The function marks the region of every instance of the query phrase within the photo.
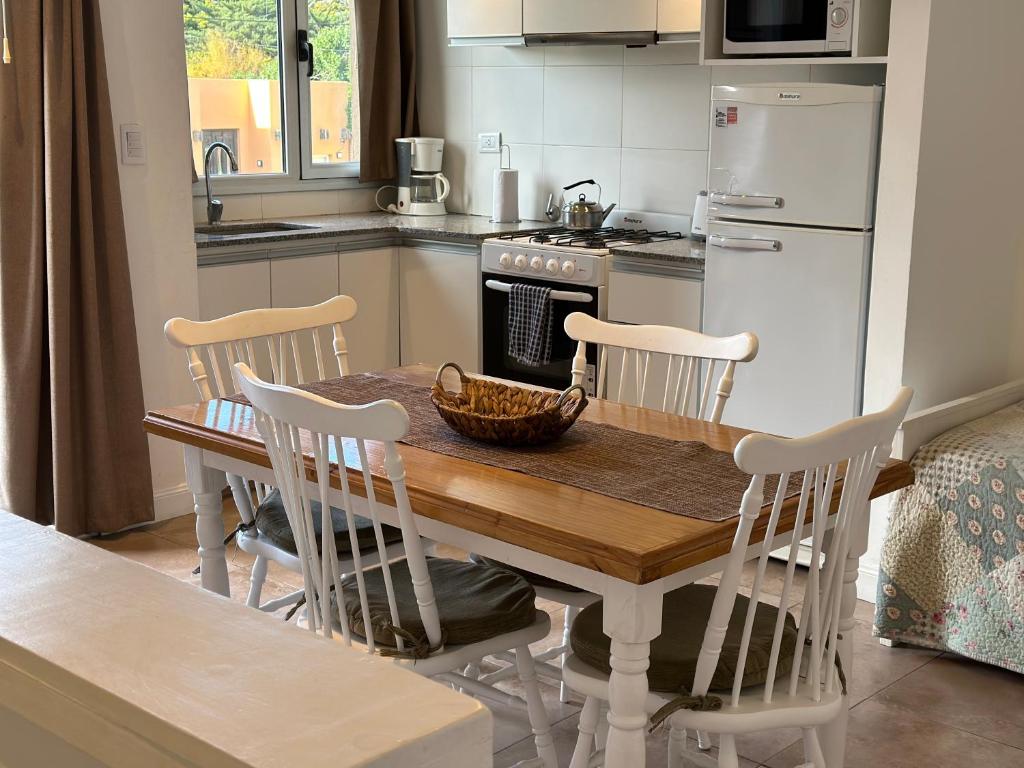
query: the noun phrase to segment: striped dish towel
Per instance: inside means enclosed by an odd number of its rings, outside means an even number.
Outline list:
[[[551,298],[552,289],[542,286],[513,283],[510,290],[508,323],[509,339],[508,354],[523,365],[534,367],[546,365],[550,362],[553,318],[553,302]]]

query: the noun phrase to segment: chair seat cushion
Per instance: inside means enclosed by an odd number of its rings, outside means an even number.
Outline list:
[[[579,588],[539,574],[491,559],[475,553],[470,553],[470,560],[475,563],[483,564],[508,570],[520,576],[533,586],[538,587],[581,593],[585,591]]]
[[[535,620],[535,593],[532,587],[521,578],[507,570],[474,563],[441,558],[426,558],[446,645],[463,645],[478,642],[531,626]],[[384,646],[396,646],[382,568],[374,568],[364,571],[369,612],[375,641]],[[425,634],[412,584],[407,559],[390,563],[391,578],[394,586],[400,626],[415,638],[424,638]],[[349,626],[355,634],[365,638],[366,632],[356,576],[352,573],[341,582]]]
[[[258,532],[282,549],[293,554],[297,553],[294,537],[279,489],[273,489],[256,509],[255,521]],[[336,547],[339,554],[351,555],[352,549],[345,511],[331,507],[331,515]],[[356,535],[362,552],[376,551],[376,542],[372,522],[369,518],[354,516],[356,527]],[[319,501],[311,500],[310,504],[313,524],[318,550],[322,550],[322,506]],[[392,526],[382,525],[383,537],[386,545],[402,541],[401,529]]]
[[[664,598],[662,634],[651,642],[648,681],[651,691],[674,692],[692,688],[699,654],[717,588],[711,585],[689,585],[666,594]],[[603,602],[599,601],[582,610],[572,626],[570,640],[572,650],[582,661],[606,673],[610,673],[610,640],[602,631]],[[756,610],[742,683],[743,687],[757,686],[766,682],[771,648],[778,608],[760,602]],[[743,596],[737,596],[718,663],[710,686],[711,690],[731,689],[735,677],[744,623],[750,600]],[[793,616],[787,612],[781,641],[777,677],[790,673],[797,639],[797,627]]]

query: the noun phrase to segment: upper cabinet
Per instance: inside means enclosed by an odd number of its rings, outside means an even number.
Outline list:
[[[656,29],[659,35],[699,35],[701,24],[701,0],[658,0],[657,7],[657,25]]]
[[[447,0],[447,14],[448,36],[451,42],[475,42],[480,44],[510,42],[510,38],[520,38],[523,34],[523,0],[488,0],[484,3],[479,0]]]
[[[523,0],[522,7],[524,35],[653,31],[657,28],[658,0],[631,0],[627,2],[615,0]]]

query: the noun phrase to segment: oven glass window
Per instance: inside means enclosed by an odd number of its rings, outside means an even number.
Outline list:
[[[508,312],[509,294],[488,288],[484,283],[482,291],[483,374],[563,390],[571,383],[572,360],[577,344],[567,336],[564,330],[564,320],[571,312],[582,311],[596,316],[598,299],[596,288],[572,286],[572,290],[592,294],[593,302],[586,304],[558,301],[553,302],[552,346],[549,364],[542,366],[526,366],[509,355]],[[567,286],[524,278],[516,278],[516,282],[544,285],[563,289]],[[588,345],[588,364],[596,363],[596,353],[592,345]],[[483,280],[494,279],[494,275],[483,274]]]
[[[822,40],[826,38],[828,7],[828,0],[726,0],[726,37],[733,42],[761,42]]]

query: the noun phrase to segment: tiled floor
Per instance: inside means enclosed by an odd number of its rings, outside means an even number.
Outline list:
[[[872,605],[860,602],[856,614],[854,674],[850,692],[852,708],[846,764],[848,768],[901,767],[959,768],[967,764],[990,768],[1022,768],[1024,764],[1024,679],[1017,675],[950,655],[910,647],[886,648],[871,637]],[[193,518],[185,517],[125,533],[93,539],[92,543],[198,586],[200,578],[190,573],[197,563]],[[738,739],[738,748],[744,768],[786,768],[804,761],[797,731],[777,731]],[[492,705],[495,718],[495,767],[507,766],[532,755],[533,746],[526,714]],[[543,695],[553,722],[560,763],[567,765],[574,744],[580,702],[559,704],[557,687],[542,684]],[[252,557],[231,546],[228,556],[232,599],[245,601]],[[301,587],[301,578],[271,563],[263,599],[284,595]],[[536,648],[548,648],[561,641],[562,607],[546,604],[552,619],[552,634]],[[665,766],[665,735],[649,740],[648,766]],[[225,529],[230,531],[238,517],[229,503],[224,511]],[[768,589],[780,590],[782,580],[772,579]]]

